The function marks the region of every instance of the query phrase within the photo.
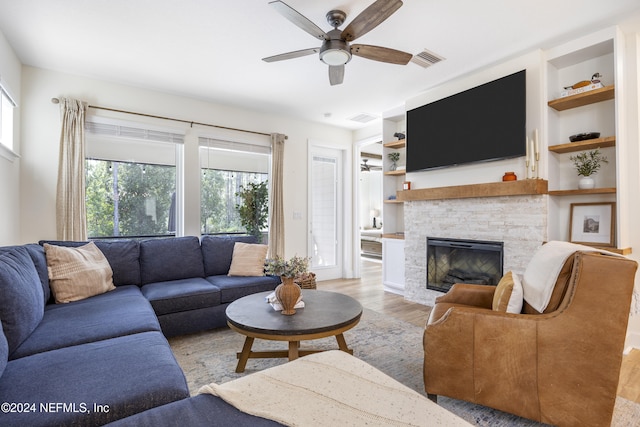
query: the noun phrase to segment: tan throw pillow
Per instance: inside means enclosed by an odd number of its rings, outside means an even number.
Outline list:
[[[502,278],[498,284],[494,293],[493,303],[492,307],[494,311],[513,313],[521,313],[523,302],[523,290],[519,276],[510,271],[509,270]]]
[[[66,303],[83,299],[115,289],[112,278],[113,274],[111,267],[104,255],[92,241],[81,247],[66,247],[48,244],[44,244],[51,290],[55,298],[56,303]]]
[[[266,257],[268,246],[261,244],[251,244],[239,242],[236,242],[234,246],[231,265],[227,276],[264,276],[264,272]]]

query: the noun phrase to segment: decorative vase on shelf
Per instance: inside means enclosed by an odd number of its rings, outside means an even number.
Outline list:
[[[513,172],[505,172],[505,173],[502,178],[502,181],[516,181],[517,179],[517,177],[515,173]]]
[[[299,285],[294,282],[294,278],[281,276],[282,283],[276,287],[275,292],[277,298],[283,308],[280,314],[287,315],[292,315],[296,313],[295,306],[301,294],[301,289]]]
[[[578,185],[579,189],[591,189],[595,188],[595,182],[592,176],[598,172],[603,163],[608,163],[607,158],[600,153],[599,149],[595,149],[587,152],[581,152],[575,156],[571,156],[570,159],[573,163],[579,176],[581,176]]]
[[[394,161],[392,164],[391,162],[390,168],[389,166],[390,171],[396,171],[397,169],[397,165]]]
[[[591,189],[595,188],[595,180],[591,176],[587,176],[585,177],[581,177],[578,184],[579,189]]]

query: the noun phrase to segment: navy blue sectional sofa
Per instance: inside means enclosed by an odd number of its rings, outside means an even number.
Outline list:
[[[249,277],[227,276],[231,262],[235,241],[252,242],[250,237],[222,237],[204,236],[141,240],[95,241],[113,269],[114,290],[82,300],[64,304],[55,304],[52,300],[43,243],[0,248],[0,317],[2,329],[0,337],[0,426],[101,425],[166,404],[188,398],[189,392],[184,375],[172,353],[166,337],[226,326],[225,308],[233,300],[252,293],[275,289],[281,279],[271,276]],[[45,242],[66,246],[81,246],[87,242]]]

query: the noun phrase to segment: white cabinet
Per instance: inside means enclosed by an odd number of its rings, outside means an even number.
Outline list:
[[[405,265],[404,240],[395,238],[382,238],[383,265],[383,290],[404,296],[405,273]]]

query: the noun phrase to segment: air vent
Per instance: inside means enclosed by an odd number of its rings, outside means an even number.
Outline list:
[[[349,120],[361,123],[367,123],[374,120],[378,118],[377,116],[367,113],[361,113],[353,117],[349,118]]]
[[[413,56],[413,57],[410,61],[425,68],[427,68],[445,59],[438,55],[425,49],[421,52]]]

